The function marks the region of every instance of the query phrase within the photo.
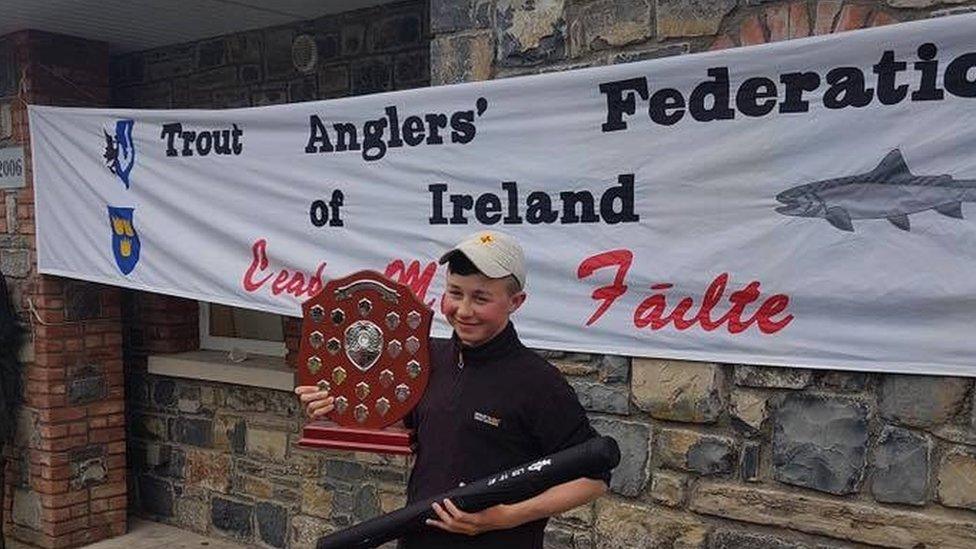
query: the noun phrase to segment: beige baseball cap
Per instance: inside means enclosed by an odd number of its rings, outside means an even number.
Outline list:
[[[516,239],[504,233],[486,230],[478,232],[468,236],[453,248],[442,255],[439,261],[440,264],[446,263],[451,255],[456,251],[462,253],[483,273],[490,278],[501,278],[511,275],[515,277],[523,289],[526,283],[526,275],[524,253]]]

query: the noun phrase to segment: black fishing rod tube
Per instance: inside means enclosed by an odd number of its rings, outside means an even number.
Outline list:
[[[432,508],[432,502],[450,499],[461,511],[476,512],[495,505],[515,503],[537,495],[554,486],[586,476],[601,474],[616,467],[620,459],[619,447],[612,437],[601,436],[539,459],[476,481],[378,517],[321,538],[317,544],[317,549],[370,549],[423,527],[427,519],[437,517]]]

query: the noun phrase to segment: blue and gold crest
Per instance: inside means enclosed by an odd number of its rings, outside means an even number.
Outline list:
[[[112,246],[117,265],[123,274],[128,275],[135,267],[139,259],[140,249],[140,243],[138,235],[134,227],[134,209],[108,206],[109,219],[113,234],[112,239]]]
[[[118,177],[128,189],[130,185],[129,176],[134,165],[136,153],[132,135],[134,124],[133,119],[117,120],[114,137],[103,131],[106,143],[103,157],[109,170]]]

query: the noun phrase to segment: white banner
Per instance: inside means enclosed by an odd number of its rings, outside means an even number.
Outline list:
[[[40,272],[298,316],[300,303],[330,278],[368,267],[407,282],[433,306],[444,285],[438,255],[463,236],[484,227],[506,231],[522,241],[528,258],[528,301],[515,320],[530,347],[708,361],[976,375],[976,209],[976,128],[976,16],[967,15],[786,42],[606,67],[334,100],[235,110],[124,110],[30,107]],[[439,318],[435,334],[449,333]]]

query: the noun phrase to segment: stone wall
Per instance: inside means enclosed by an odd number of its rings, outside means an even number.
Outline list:
[[[619,439],[625,456],[612,481],[612,496],[553,521],[546,544],[554,548],[809,548],[867,546],[919,548],[976,547],[976,417],[972,379],[885,375],[610,357],[566,356],[550,352],[567,376],[598,429]],[[433,85],[507,77],[641,60],[790,39],[973,10],[976,2],[941,2],[937,0],[839,1],[685,0],[431,0],[431,77]]]

